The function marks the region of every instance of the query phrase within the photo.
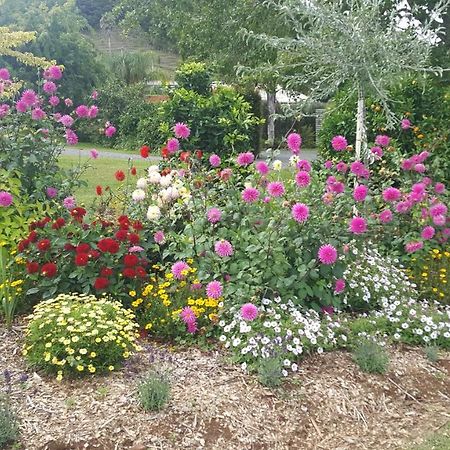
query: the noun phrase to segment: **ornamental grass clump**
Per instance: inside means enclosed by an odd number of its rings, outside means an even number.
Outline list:
[[[169,400],[171,387],[170,382],[166,375],[154,370],[147,374],[147,376],[138,384],[138,393],[137,393],[139,402],[144,410],[149,411],[160,411]]]
[[[118,368],[124,360],[140,349],[136,341],[139,336],[137,332],[137,325],[134,321],[134,314],[130,311],[125,309],[116,301],[79,294],[61,294],[55,298],[41,302],[35,307],[26,331],[23,354],[31,365],[53,374],[57,374],[57,379],[61,380],[64,376],[77,374],[81,375],[112,371]]]
[[[12,410],[8,398],[0,395],[0,448],[6,448],[6,445],[15,442],[18,436],[18,425],[16,417]]]
[[[282,362],[279,358],[275,357],[269,357],[267,358],[262,358],[259,362],[257,369],[258,373],[258,379],[261,384],[265,386],[270,388],[279,387],[282,383],[283,376],[282,371],[283,366]]]

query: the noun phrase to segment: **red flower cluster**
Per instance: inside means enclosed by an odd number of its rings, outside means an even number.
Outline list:
[[[119,251],[120,247],[119,243],[115,240],[111,238],[105,238],[100,240],[97,244],[98,249],[102,252],[104,253],[108,253],[115,254]]]
[[[115,177],[117,181],[121,182],[125,180],[125,173],[121,170],[119,170],[115,172]]]
[[[150,147],[146,145],[145,145],[141,147],[140,152],[142,158],[148,158],[150,151]]]

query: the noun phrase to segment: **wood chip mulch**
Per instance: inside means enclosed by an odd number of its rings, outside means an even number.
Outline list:
[[[300,366],[299,372],[288,379],[280,389],[270,390],[260,385],[254,376],[243,373],[239,368],[228,363],[222,351],[204,352],[194,349],[174,351],[167,346],[145,343],[147,348],[117,373],[60,382],[30,370],[21,355],[22,326],[8,332],[0,326],[0,391],[6,391],[7,387],[2,372],[7,369],[11,375],[10,392],[12,404],[21,422],[21,450],[47,449],[51,450],[92,449],[109,450],[122,449],[145,450],[207,449],[212,450],[364,450],[410,449],[413,442],[419,442],[429,433],[439,429],[450,421],[450,354],[445,354],[437,364],[431,364],[420,349],[390,348],[391,364],[386,375],[370,375],[361,372],[346,352],[337,352],[309,357]],[[135,395],[137,380],[156,364],[169,368],[173,386],[170,402],[161,412],[149,413],[140,408]]]

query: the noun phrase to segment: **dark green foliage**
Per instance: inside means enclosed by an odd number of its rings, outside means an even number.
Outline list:
[[[17,440],[18,434],[18,427],[17,420],[12,410],[9,402],[7,398],[3,396],[0,396],[0,448],[6,448],[6,445],[12,443]]]
[[[76,0],[76,4],[81,14],[88,22],[90,26],[97,28],[100,26],[100,22],[102,17],[106,12],[110,11],[117,2],[117,0]]]
[[[363,372],[384,374],[386,372],[389,364],[389,357],[385,349],[377,343],[369,340],[363,340],[356,345],[356,346],[353,350],[353,358]]]
[[[170,390],[171,388],[170,383],[166,376],[156,371],[152,371],[138,384],[138,400],[145,411],[160,411],[168,401],[170,396]]]
[[[260,359],[258,369],[258,379],[261,384],[267,387],[273,388],[281,386],[282,380],[282,364],[280,358],[274,357]]]
[[[195,62],[189,62],[181,65],[175,74],[175,80],[178,84],[179,87],[196,93],[200,95],[207,96],[210,94],[212,81],[211,74],[205,63]]]

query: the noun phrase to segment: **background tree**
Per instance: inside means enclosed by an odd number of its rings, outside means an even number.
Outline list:
[[[309,95],[311,99],[327,99],[345,84],[351,85],[351,90],[358,93],[357,111],[356,158],[368,158],[365,124],[365,98],[373,93],[383,105],[389,126],[395,121],[389,105],[389,86],[407,72],[428,71],[441,72],[440,68],[430,68],[429,60],[433,46],[431,36],[443,30],[434,20],[443,15],[449,5],[449,1],[441,1],[427,13],[427,18],[417,27],[399,28],[399,14],[397,8],[386,9],[386,2],[382,0],[344,0],[334,1],[312,0],[287,0],[281,1],[269,0],[265,2],[289,28],[291,37],[279,36],[266,33],[258,35],[250,30],[247,35],[260,43],[261,47],[278,51],[282,56],[273,70],[284,74],[284,84],[288,89],[301,92],[305,85],[310,87]]]

